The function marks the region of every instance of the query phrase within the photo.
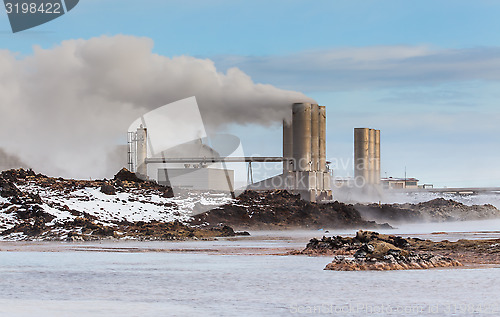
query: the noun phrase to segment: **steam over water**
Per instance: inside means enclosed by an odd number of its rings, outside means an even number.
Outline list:
[[[470,206],[475,205],[491,204],[500,210],[500,194],[489,194],[467,195],[452,194],[442,193],[420,193],[407,194],[403,193],[386,193],[382,198],[381,203],[417,203],[429,201],[438,198],[450,199]]]
[[[0,244],[3,250],[30,250],[30,252],[0,252],[0,316],[66,316],[76,314],[80,316],[278,316],[302,315],[365,316],[497,316],[500,312],[500,298],[494,294],[500,293],[500,267],[484,267],[380,272],[376,271],[350,272],[324,271],[325,265],[331,261],[331,257],[278,256],[259,251],[259,248],[273,248],[277,250],[302,249],[309,238],[323,236],[325,231],[276,232],[257,232],[251,237],[214,241],[166,242],[104,242],[93,244],[47,244],[24,247],[18,244]],[[405,234],[417,233],[430,238],[433,228],[416,226],[389,231]],[[469,222],[455,228],[460,230],[468,226],[471,232],[462,234],[474,238],[474,231],[491,229],[485,222]],[[139,249],[191,249],[192,253],[148,252],[131,252]],[[353,235],[353,230],[331,231],[328,235],[349,233]],[[453,229],[453,224],[438,224],[441,230]],[[258,255],[244,255],[245,250],[257,250]],[[440,239],[453,238],[455,232],[448,235],[438,235]],[[500,224],[497,220],[491,224],[491,228]],[[97,250],[114,252],[76,251]],[[40,252],[48,250],[61,252]]]

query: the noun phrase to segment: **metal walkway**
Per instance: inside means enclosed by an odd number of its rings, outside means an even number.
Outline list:
[[[198,157],[194,158],[150,158],[146,159],[146,164],[165,163],[219,163],[217,162],[231,163],[248,162],[246,163],[257,162],[268,163],[279,162],[283,162],[285,158],[281,157],[207,157],[201,158]]]

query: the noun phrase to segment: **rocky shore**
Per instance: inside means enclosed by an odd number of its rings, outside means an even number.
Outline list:
[[[229,195],[213,192],[195,192],[187,190],[174,194],[172,188],[160,185],[152,181],[144,181],[125,169],[120,170],[113,179],[93,180],[77,180],[49,177],[30,170],[18,169],[0,172],[0,240],[62,240],[129,239],[162,240],[185,239],[202,239],[220,236],[233,236],[239,234],[231,228],[242,230],[335,229],[343,228],[388,229],[399,222],[442,221],[500,218],[500,211],[491,205],[475,206],[466,206],[457,202],[440,199],[418,204],[390,205],[352,205],[339,202],[313,203],[302,200],[299,196],[283,190],[263,191],[246,191],[234,199]],[[201,210],[209,211],[197,214]]]
[[[453,242],[446,240],[435,242],[428,240],[413,239],[411,245],[412,250],[419,252],[429,252],[442,254],[444,256],[451,257],[460,261],[461,263],[469,265],[496,264],[500,264],[500,239],[469,240],[463,239]]]
[[[479,220],[500,218],[500,212],[495,206],[487,204],[485,205],[475,205],[469,206],[450,199],[438,198],[429,201],[416,204],[404,203],[406,204],[371,204],[367,205],[359,204],[353,205],[365,219],[369,219],[381,222],[388,222],[392,224],[405,223],[428,222],[439,222],[460,221]]]
[[[389,270],[422,269],[441,267],[449,267],[476,264],[500,264],[500,239],[480,240],[460,240],[456,242],[443,241],[437,242],[415,238],[404,238],[397,236],[380,234],[376,232],[359,230],[354,237],[324,237],[320,239],[311,239],[304,250],[292,254],[319,255],[334,255],[333,261],[326,266],[325,270],[351,271],[366,270]]]
[[[19,169],[0,172],[0,240],[59,240],[72,241],[106,239],[133,239],[156,240],[197,239],[231,236],[242,234],[247,235],[247,232],[236,233],[232,228],[251,229],[280,229],[303,228],[314,229],[326,227],[335,228],[355,227],[370,228],[391,228],[388,224],[381,225],[374,222],[364,220],[353,206],[337,202],[328,204],[317,204],[304,201],[298,196],[280,190],[262,192],[246,191],[234,200],[218,193],[193,193],[186,191],[176,198],[171,188],[137,178],[135,174],[123,169],[110,180],[77,180],[49,177],[30,170]],[[193,216],[197,208],[205,209],[210,211]],[[211,210],[212,205],[221,206]]]
[[[382,235],[376,232],[359,230],[355,237],[324,237],[320,240],[316,239],[312,239],[301,253],[304,254],[330,254],[334,255],[334,260],[325,267],[326,270],[353,271],[364,270],[391,270],[414,269],[422,269],[435,267],[458,266],[462,265],[457,261],[438,255],[427,253],[417,253],[410,249],[410,241],[399,236]]]
[[[186,223],[189,218],[188,212],[182,213],[177,203],[171,200],[173,196],[172,188],[141,180],[125,169],[118,172],[112,180],[70,180],[59,178],[53,178],[28,170],[20,169],[7,171],[0,173],[0,239],[5,240],[82,241],[108,239],[163,240],[206,239],[217,237],[227,237],[245,233],[237,233],[230,227],[222,225],[203,228],[192,226]]]
[[[262,230],[307,229],[336,228],[367,228],[376,229],[393,227],[386,223],[382,224],[364,219],[353,205],[336,202],[320,204],[302,200],[299,195],[292,194],[284,190],[262,192],[250,191],[245,191],[231,203],[198,215],[194,216],[190,223],[194,225],[205,225],[222,224],[233,227],[247,230],[252,229]]]

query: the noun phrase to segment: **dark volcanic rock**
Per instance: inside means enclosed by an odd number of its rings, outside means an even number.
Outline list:
[[[428,269],[429,268],[443,267],[462,266],[461,263],[451,258],[438,255],[428,254],[418,254],[414,253],[404,256],[394,250],[390,250],[384,255],[382,259],[374,258],[368,255],[364,257],[355,257],[355,259],[350,259],[340,255],[334,257],[333,261],[326,266],[324,270],[349,271],[372,270],[377,270],[381,271],[386,270]]]
[[[468,206],[452,200],[447,200],[443,198],[437,198],[433,200],[416,204],[373,204],[367,205],[357,204],[354,206],[364,218],[377,221],[386,221],[392,224],[402,222],[432,222],[455,221],[462,221],[483,219],[500,218],[500,211],[492,205],[478,205]]]
[[[225,237],[232,237],[236,235],[233,229],[227,226],[223,226],[209,229],[194,228],[181,223],[177,221],[165,223],[154,221],[147,222],[139,221],[139,222],[123,224],[119,226],[119,230],[125,232],[130,237],[135,237],[139,239],[152,240],[179,240],[189,238],[202,238]]]
[[[164,186],[166,187],[163,193],[163,197],[166,198],[172,198],[174,197],[174,193],[172,187],[168,186]]]
[[[401,237],[389,235],[382,235],[376,232],[359,230],[354,238],[340,236],[329,238],[324,237],[320,240],[316,239],[311,239],[301,254],[334,254],[335,256],[332,262],[325,267],[325,270],[339,270],[343,271],[362,270],[389,270],[412,269],[422,269],[436,267],[459,266],[462,264],[457,261],[445,256],[429,253],[423,253],[413,250],[408,240]]]
[[[11,180],[5,179],[2,177],[0,177],[0,196],[6,198],[14,197],[18,197],[22,195],[22,193],[21,192]]]
[[[369,253],[374,251],[366,246],[372,244],[375,242],[383,242],[389,244],[397,249],[406,249],[411,246],[408,240],[399,236],[379,234],[379,232],[358,230],[355,237],[343,237],[339,236],[333,237],[324,237],[320,240],[315,238],[311,239],[302,253],[307,254],[324,253],[328,253],[328,251],[334,251],[342,249],[345,251],[360,250]]]
[[[46,213],[43,209],[43,208],[38,205],[33,205],[26,208],[18,208],[16,209],[16,213],[19,219],[28,220],[33,218],[36,219],[42,219],[48,222],[52,221],[55,217],[53,215]]]
[[[174,197],[173,189],[169,186],[164,186],[152,181],[147,181],[143,180],[136,176],[136,174],[131,172],[127,168],[122,168],[113,178],[116,186],[121,187],[133,186],[139,188],[153,189],[161,191],[164,198],[170,198]]]
[[[40,229],[39,221],[43,221],[48,222],[52,221],[55,217],[45,212],[41,206],[40,206],[43,202],[40,196],[37,193],[21,192],[13,181],[35,175],[32,171],[26,171],[22,169],[14,170],[2,172],[0,175],[0,196],[8,199],[11,205],[15,205],[8,210],[16,213],[18,219],[25,221],[27,223],[20,223],[17,230],[24,232],[28,232],[31,236]],[[30,220],[35,223],[33,225],[29,223]],[[1,233],[5,235],[5,231]]]
[[[28,236],[36,236],[42,233],[46,228],[45,224],[46,220],[45,218],[39,217],[35,218],[33,225],[29,222],[25,222],[18,224],[12,228],[1,233],[0,235],[8,235],[12,233],[16,233],[21,232]]]
[[[396,205],[392,205],[384,204],[381,205],[377,204],[372,204],[368,205],[356,204],[355,207],[365,219],[372,219],[378,221],[386,221],[390,223],[411,222],[420,222],[424,221],[424,216],[420,212],[416,212],[413,210],[402,208]]]
[[[108,195],[116,195],[116,190],[114,186],[109,184],[103,184],[101,187],[100,191],[105,194]]]
[[[97,217],[81,211],[71,209],[66,205],[50,201],[44,202],[40,196],[33,188],[40,187],[45,190],[62,196],[66,195],[71,196],[73,192],[83,189],[96,188],[108,195],[114,195],[119,192],[136,192],[140,195],[160,195],[166,197],[173,197],[172,188],[163,186],[151,181],[142,181],[133,174],[124,169],[117,173],[114,180],[75,180],[49,177],[42,174],[36,174],[31,170],[18,169],[0,172],[0,195],[9,201],[0,205],[7,213],[16,215],[13,223],[3,224],[1,235],[6,236],[18,233],[26,235],[20,239],[31,239],[58,240],[66,235],[70,241],[99,239],[105,237],[121,237],[115,234],[117,230],[121,230],[122,235],[129,235],[140,239],[144,238],[159,239],[165,238],[170,239],[181,239],[197,236],[201,237],[230,236],[235,234],[230,227],[211,230],[193,229],[192,233],[187,230],[188,226],[184,225],[179,226],[167,224],[151,224],[135,225],[119,224],[109,221],[106,226]],[[72,220],[59,220],[55,223],[51,223],[56,217],[44,211],[45,205],[55,209],[66,211],[77,217]],[[170,207],[175,204],[164,203],[165,207]],[[127,204],[124,200],[121,204]]]
[[[140,183],[145,181],[137,177],[135,173],[131,172],[127,169],[126,168],[122,168],[114,177],[114,180],[136,182]]]
[[[301,200],[299,195],[295,195],[283,190],[261,192],[246,191],[239,196],[235,202],[195,216],[192,225],[214,225],[223,224],[238,228],[268,229],[273,228],[322,228],[359,227],[370,228],[391,227],[387,224],[381,225],[374,222],[365,221],[360,214],[352,205],[348,205],[338,202],[323,204],[313,203]]]

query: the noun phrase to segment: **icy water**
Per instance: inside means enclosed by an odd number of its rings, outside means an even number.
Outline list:
[[[2,261],[0,277],[0,315],[5,316],[238,316],[338,315],[342,316],[391,315],[400,316],[404,310],[406,315],[423,316],[469,316],[473,314],[498,316],[500,312],[500,301],[499,268],[461,269],[437,269],[422,271],[352,272],[322,271],[329,259],[321,257],[259,256],[159,253],[144,253],[60,252],[54,253],[12,252],[0,254]]]
[[[42,243],[0,243],[0,316],[296,316],[324,315],[339,316],[500,316],[500,268],[496,266],[464,268],[376,272],[340,272],[323,270],[331,257],[317,257],[270,255],[292,249],[302,249],[309,238],[324,235],[324,232],[257,232],[252,237],[214,241],[175,242],[108,242],[88,244]],[[450,238],[475,237],[478,231],[482,232],[478,238],[499,237],[497,232],[489,231],[491,222],[439,225],[440,229],[449,233],[436,235],[441,239]],[[420,232],[421,236],[432,237],[434,227],[409,227],[397,229],[398,233]]]

